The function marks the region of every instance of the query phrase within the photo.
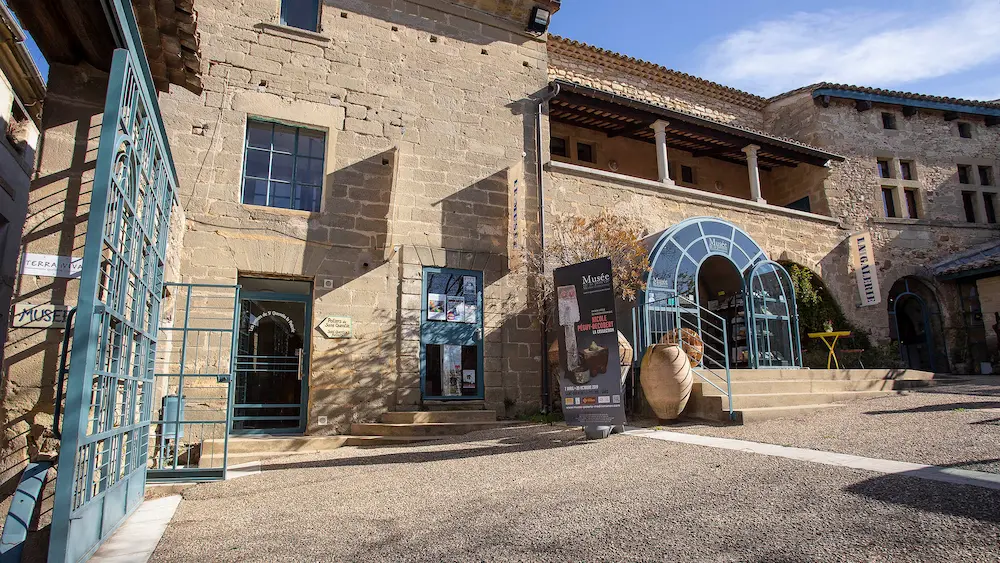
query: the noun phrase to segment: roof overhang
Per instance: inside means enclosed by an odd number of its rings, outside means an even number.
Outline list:
[[[864,102],[878,103],[905,107],[984,116],[1000,119],[1000,108],[988,107],[931,100],[916,99],[909,97],[858,91],[835,88],[819,88],[812,91],[812,98],[825,101],[831,98],[838,98]]]
[[[973,247],[948,257],[931,268],[936,278],[943,281],[954,280],[971,280],[1000,275],[1000,243],[994,240],[978,246]]]
[[[786,139],[777,138],[758,131],[723,123],[564,80],[555,80],[554,84],[560,91],[550,102],[549,116],[551,120],[602,132],[611,137],[620,136],[648,142],[655,142],[655,134],[651,127],[652,123],[659,120],[667,121],[668,147],[689,152],[698,157],[707,156],[744,165],[746,156],[741,150],[748,145],[759,145],[758,162],[763,169],[781,166],[794,167],[801,163],[824,167],[829,161],[843,161],[844,157]]]

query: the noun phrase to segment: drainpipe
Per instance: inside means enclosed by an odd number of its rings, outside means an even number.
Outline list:
[[[535,124],[536,132],[536,168],[537,176],[540,237],[540,250],[542,257],[542,276],[546,276],[545,265],[545,210],[543,160],[543,147],[542,124],[543,112],[547,103],[559,93],[560,88],[558,84],[552,82],[545,93],[539,98]],[[542,384],[541,396],[542,402],[542,412],[548,415],[550,407],[550,390],[548,356],[548,349],[549,345],[545,319],[545,308],[543,304],[541,330],[541,340],[542,348],[541,352],[542,366],[541,380]]]

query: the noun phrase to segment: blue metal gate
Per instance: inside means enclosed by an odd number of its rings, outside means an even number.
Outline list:
[[[147,67],[135,32],[127,38],[129,48],[115,50],[102,122],[84,252],[77,320],[70,363],[49,550],[49,562],[76,562],[87,558],[143,500],[148,458],[155,355],[170,211],[175,198],[176,179]],[[116,13],[132,31],[136,30],[131,7],[117,0]]]
[[[150,448],[152,452],[148,473],[149,481],[225,479],[228,459],[228,439],[232,416],[232,389],[235,366],[237,324],[240,293],[239,286],[167,283],[165,287],[163,310],[156,355],[153,406],[157,414],[153,416]]]

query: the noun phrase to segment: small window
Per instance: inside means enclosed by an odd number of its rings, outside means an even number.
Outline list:
[[[882,194],[884,213],[886,217],[897,217],[896,213],[893,190],[892,188],[883,187],[881,190]]]
[[[965,165],[958,165],[958,175],[959,183],[964,184],[971,184],[971,166]]]
[[[972,130],[971,123],[961,122],[958,125],[958,131],[961,138],[972,138]]]
[[[970,223],[976,223],[975,202],[976,192],[963,191],[962,194],[963,203],[966,221]]]
[[[987,186],[991,186],[995,185],[994,180],[993,168],[990,166],[979,166],[978,169],[979,177],[980,181],[980,185]]]
[[[914,180],[913,171],[913,163],[910,161],[900,161],[900,169],[901,179],[906,180]]]
[[[280,17],[281,24],[288,26],[315,32],[318,31],[320,0],[281,0],[280,5],[281,6]]]
[[[886,129],[893,130],[897,129],[895,115],[889,112],[883,112],[881,113],[883,128]]]
[[[555,137],[551,137],[550,142],[550,151],[552,156],[568,157],[568,146],[566,138]]]
[[[319,131],[250,119],[247,126],[242,203],[308,211],[319,211],[323,184],[326,134]]]
[[[877,163],[879,175],[882,178],[892,178],[891,169],[891,165],[889,160],[878,159]]]
[[[689,184],[695,184],[695,180],[693,168],[689,166],[681,165],[680,169],[681,171],[681,182]]]
[[[577,154],[577,160],[590,163],[596,162],[594,147],[592,144],[579,142],[576,144]]]
[[[995,193],[982,193],[986,215],[986,222],[990,224],[995,224],[997,221],[996,217],[995,198]]]
[[[918,214],[917,197],[916,190],[910,189],[906,189],[904,192],[907,209],[907,213],[909,218],[915,219],[919,218]]]

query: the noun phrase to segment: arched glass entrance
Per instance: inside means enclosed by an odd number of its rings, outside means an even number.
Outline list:
[[[930,288],[918,279],[909,276],[897,280],[891,287],[887,304],[891,340],[899,344],[901,358],[905,367],[929,371],[947,371],[946,353],[943,347],[940,312],[937,300]]]
[[[674,313],[678,319],[674,324],[691,327],[698,332],[706,346],[706,358],[713,355],[712,344],[725,348],[713,360],[727,362],[729,367],[777,368],[801,366],[795,299],[790,277],[783,267],[769,260],[758,244],[739,227],[718,218],[703,217],[686,220],[663,232],[651,250],[651,271],[648,278],[639,332],[647,331],[640,343],[640,351],[661,337],[655,330],[655,314]],[[724,334],[726,341],[724,347],[719,340]]]

